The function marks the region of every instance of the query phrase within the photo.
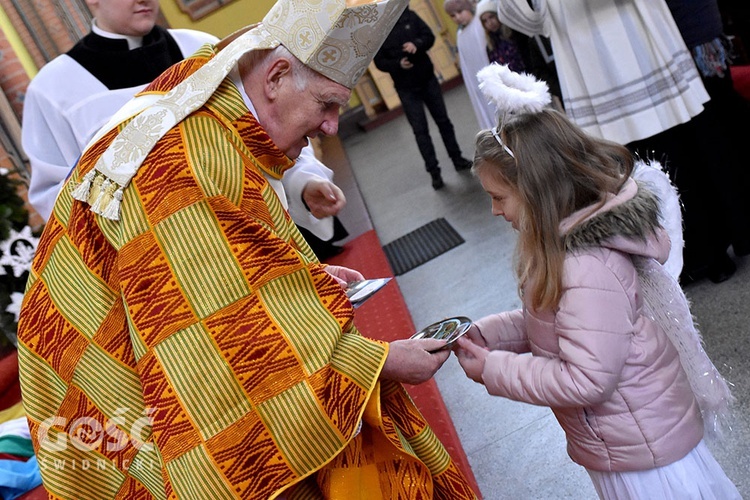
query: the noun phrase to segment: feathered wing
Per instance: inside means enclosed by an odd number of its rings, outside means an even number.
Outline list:
[[[651,160],[647,162],[638,160],[635,164],[632,176],[635,180],[646,183],[650,190],[659,198],[659,221],[670,237],[671,245],[669,256],[663,267],[678,281],[683,267],[683,251],[684,245],[680,197],[673,183],[658,161]]]

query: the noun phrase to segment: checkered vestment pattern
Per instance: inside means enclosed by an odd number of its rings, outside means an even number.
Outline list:
[[[227,79],[205,105],[170,130],[157,144],[124,194],[120,222],[104,219],[70,196],[72,181],[65,185],[38,247],[19,322],[20,371],[24,401],[45,486],[52,498],[126,499],[313,498],[351,498],[350,492],[367,492],[367,498],[444,499],[475,498],[472,490],[400,385],[377,380],[389,347],[361,336],[353,326],[353,310],[343,291],[316,260],[263,174],[279,178],[293,163],[276,147],[245,106],[235,86]],[[214,55],[208,47],[162,74],[145,92],[166,92]],[[125,124],[106,134],[84,153],[71,178],[79,182]]]

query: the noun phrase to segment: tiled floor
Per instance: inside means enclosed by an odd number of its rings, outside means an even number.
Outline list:
[[[439,191],[433,191],[404,116],[370,131],[354,133],[342,140],[352,171],[336,170],[335,181],[344,188],[350,202],[341,217],[353,238],[373,226],[383,245],[439,217],[444,217],[465,238],[465,243],[396,278],[417,328],[448,316],[463,315],[475,318],[520,305],[510,268],[515,236],[506,221],[490,215],[489,200],[470,173],[455,173],[434,125],[432,129],[447,186]],[[454,358],[450,358],[435,377],[485,499],[596,499],[596,495],[585,471],[566,456],[564,436],[549,409],[488,396],[482,387],[466,378]],[[750,362],[750,259],[738,260],[738,273],[724,284],[698,283],[686,289],[704,337],[708,354],[732,384],[737,399],[735,424],[723,443],[712,446],[716,456],[745,497],[750,497]],[[446,102],[466,157],[471,157],[477,125],[463,85],[446,92]]]

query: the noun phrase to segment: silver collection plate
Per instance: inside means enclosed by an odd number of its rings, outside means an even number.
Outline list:
[[[430,338],[447,341],[447,343],[438,350],[450,348],[456,340],[465,334],[469,329],[472,323],[471,319],[461,316],[441,320],[426,327],[411,336],[414,339],[421,339]]]

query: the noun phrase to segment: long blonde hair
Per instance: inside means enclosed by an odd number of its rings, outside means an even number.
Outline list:
[[[518,222],[519,237],[516,252],[516,271],[520,290],[527,294],[533,309],[547,309],[557,307],[562,290],[561,282],[565,250],[560,224],[563,219],[585,207],[604,203],[605,193],[618,193],[634,168],[634,159],[628,149],[621,145],[589,136],[563,114],[551,108],[546,108],[540,112],[514,116],[501,127],[501,138],[515,156],[508,154],[488,129],[477,134],[474,173],[486,172],[516,191],[521,201]]]
[[[499,26],[498,30],[500,38],[504,40],[508,40],[513,41],[513,37],[514,31],[504,23],[500,22],[496,12],[489,12],[497,18],[498,18]],[[486,44],[490,51],[496,50],[497,46],[491,32],[485,28],[481,18],[483,14],[488,12],[483,12],[480,16],[479,22],[482,23],[485,36]]]

